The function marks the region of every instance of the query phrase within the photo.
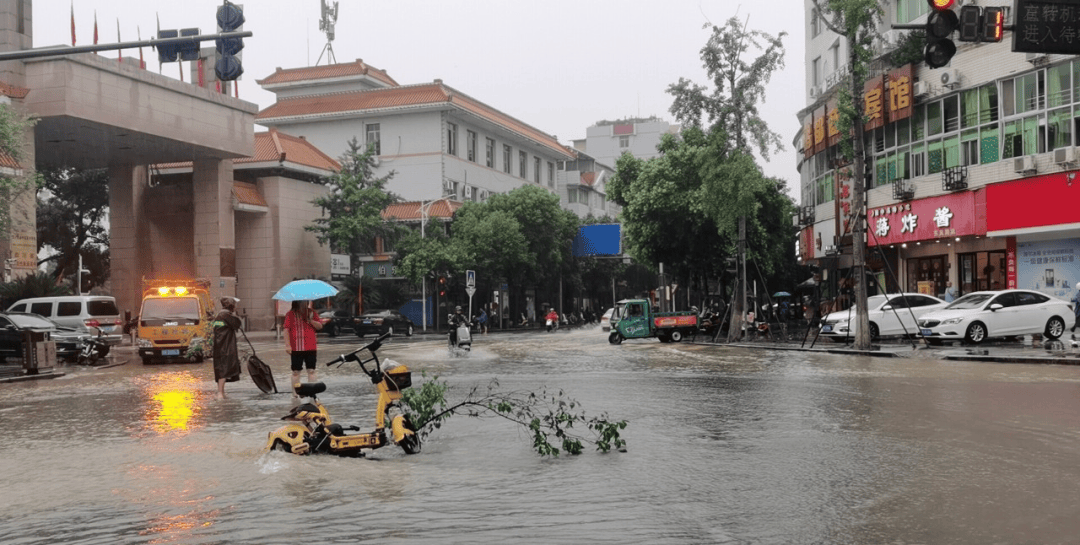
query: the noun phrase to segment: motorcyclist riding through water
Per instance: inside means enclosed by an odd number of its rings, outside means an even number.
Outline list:
[[[457,328],[463,324],[469,327],[469,319],[463,314],[461,306],[456,306],[454,314],[450,315],[449,320],[449,332],[451,345],[456,346],[457,344]]]

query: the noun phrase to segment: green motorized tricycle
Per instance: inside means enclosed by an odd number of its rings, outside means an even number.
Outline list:
[[[609,339],[610,344],[619,344],[626,339],[656,337],[662,342],[679,342],[687,335],[693,335],[697,328],[697,315],[692,311],[669,312],[656,312],[646,299],[627,299],[619,302],[619,308],[615,311],[620,317],[619,321],[613,324]]]

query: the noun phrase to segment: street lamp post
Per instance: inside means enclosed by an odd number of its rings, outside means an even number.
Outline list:
[[[421,201],[420,211],[421,217],[421,238],[425,239],[425,228],[427,217],[428,207],[435,203],[446,199],[446,197],[426,202]],[[427,332],[427,309],[426,286],[426,280],[427,276],[426,273],[422,279],[422,331]]]

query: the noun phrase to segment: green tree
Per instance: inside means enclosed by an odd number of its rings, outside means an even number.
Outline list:
[[[24,144],[27,134],[38,120],[32,116],[24,113],[9,104],[0,104],[0,154],[21,165],[26,158],[24,151]],[[0,174],[0,234],[9,234],[12,224],[11,215],[13,204],[23,198],[30,199],[39,181],[36,173],[32,169],[23,165],[23,174],[16,175]]]
[[[765,100],[765,89],[773,72],[784,67],[783,32],[774,37],[761,31],[749,30],[733,16],[723,27],[706,24],[705,28],[712,28],[712,34],[701,52],[701,59],[714,87],[712,91],[683,77],[667,89],[675,98],[670,110],[685,126],[697,126],[711,132],[715,129],[723,130],[732,138],[736,149],[750,152],[752,145],[766,162],[774,150],[783,150],[781,135],[770,130],[757,109]],[[752,47],[761,52],[751,63],[743,59]],[[708,127],[703,126],[702,117],[707,117]]]
[[[401,231],[397,223],[382,221],[381,212],[398,198],[385,190],[385,185],[395,175],[393,171],[381,178],[374,178],[374,151],[371,147],[364,151],[354,137],[348,144],[349,148],[340,158],[341,170],[322,181],[328,191],[326,195],[313,200],[314,204],[324,209],[327,214],[315,220],[313,225],[304,226],[306,230],[316,233],[319,244],[330,244],[332,250],[349,254],[354,273],[358,273],[360,264],[358,257],[361,253],[373,253],[375,237],[394,239]]]
[[[869,73],[869,64],[872,58],[872,44],[880,22],[882,9],[877,0],[811,0],[821,16],[821,20],[830,30],[846,39],[849,55],[848,61],[850,70],[846,78],[847,88],[841,87],[838,103],[840,117],[837,124],[840,134],[851,134],[851,139],[841,139],[841,156],[847,160],[853,184],[852,201],[853,205],[852,216],[860,220],[853,222],[852,236],[854,241],[852,256],[853,264],[852,271],[857,327],[853,345],[856,349],[865,350],[871,346],[867,305],[867,292],[865,269],[864,219],[865,167],[864,130],[865,118],[862,108],[858,107],[854,97],[859,97]]]
[[[79,264],[79,256],[83,257],[83,266],[90,271],[89,282],[91,286],[104,284],[109,274],[109,235],[104,222],[108,215],[108,178],[105,169],[80,171],[70,168],[55,168],[41,171],[41,182],[37,194],[37,239],[39,247],[49,246],[55,252],[38,263],[54,265],[52,273],[55,278],[76,278]]]

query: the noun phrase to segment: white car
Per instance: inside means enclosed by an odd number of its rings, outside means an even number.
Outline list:
[[[1074,313],[1067,302],[1036,291],[1011,289],[1007,290],[974,292],[963,296],[943,309],[923,315],[919,321],[920,333],[932,343],[939,343],[944,340],[960,340],[977,345],[990,337],[1000,337],[1039,334],[1055,340],[1074,324]]]
[[[600,321],[601,323],[602,331],[609,332],[611,328],[610,320],[614,312],[614,308],[609,308],[603,315]]]
[[[915,293],[895,293],[867,297],[868,318],[871,338],[875,340],[883,336],[895,336],[899,335],[914,336],[919,334],[918,318],[927,313],[945,307],[948,303],[936,297]],[[822,336],[837,342],[849,340],[854,337],[856,327],[855,310],[854,305],[849,309],[828,314],[823,318],[821,332]]]

